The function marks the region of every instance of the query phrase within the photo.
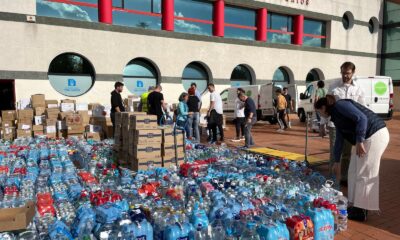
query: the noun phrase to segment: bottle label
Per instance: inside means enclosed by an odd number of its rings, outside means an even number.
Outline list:
[[[347,215],[347,210],[339,210],[339,214],[342,215]]]

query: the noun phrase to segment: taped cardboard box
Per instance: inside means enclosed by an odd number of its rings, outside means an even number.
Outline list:
[[[5,140],[14,140],[15,136],[15,131],[16,133],[15,127],[5,127],[7,128],[2,128],[3,134],[2,133],[2,138]]]
[[[162,142],[165,143],[170,144],[174,144],[175,142],[174,132],[173,128],[169,127],[170,128],[164,128],[162,129],[163,135],[163,137]]]
[[[178,167],[185,162],[185,153],[184,148],[178,148],[176,151],[176,157],[177,165]]]
[[[88,125],[90,121],[90,117],[88,111],[89,110],[81,110],[77,112],[81,117],[82,119],[82,124],[84,125]]]
[[[65,112],[74,111],[75,109],[75,104],[73,103],[67,103],[63,102],[62,104],[61,102],[60,108],[61,112]]]
[[[185,146],[185,135],[184,131],[178,130],[176,130],[175,140],[175,144],[178,146]]]
[[[34,94],[36,95],[31,95],[31,99],[32,105],[33,108],[40,107],[46,107],[45,100],[45,95],[43,94]]]
[[[134,153],[133,157],[136,159],[160,159],[161,161],[161,144],[153,143],[155,144],[141,144],[131,147],[134,149]]]
[[[153,115],[134,115],[130,116],[130,127],[137,130],[142,129],[157,129],[158,127],[157,120],[157,116]]]
[[[40,125],[44,124],[46,120],[45,117],[46,116],[35,116],[34,119],[34,124],[36,125]]]
[[[75,113],[73,111],[69,111],[67,112],[59,112],[58,115],[58,119],[64,121],[65,121],[65,119],[68,115],[73,114]]]
[[[44,126],[42,125],[34,125],[33,127],[32,125],[32,130],[36,132],[37,131],[42,131],[43,133],[44,129]]]
[[[46,108],[44,107],[36,107],[34,110],[35,117],[36,116],[41,116],[45,114],[45,112]]]
[[[45,126],[44,128],[45,134],[50,134],[57,133],[57,131],[56,126]]]
[[[28,201],[24,207],[16,208],[4,208],[0,209],[0,232],[7,231],[14,231],[27,229],[28,226],[32,221],[35,214],[35,205],[33,201]]]
[[[171,156],[171,155],[175,156],[175,154],[176,148],[174,143],[170,144],[172,143],[163,143],[162,146],[162,156]]]
[[[142,144],[157,144],[161,145],[162,141],[162,130],[158,129],[154,129],[148,130],[141,129],[139,130],[134,130],[133,134],[134,134],[133,144],[135,145]]]
[[[48,126],[52,126],[56,127],[57,123],[58,120],[56,119],[45,119],[45,125]]]
[[[13,121],[17,119],[16,111],[12,110],[6,110],[2,111],[2,120],[5,121]]]
[[[47,108],[45,111],[46,118],[51,119],[57,119],[60,112],[58,108]]]
[[[81,134],[85,131],[85,127],[82,125],[71,125],[73,126],[68,126],[68,130],[67,131],[68,135],[77,134]]]
[[[33,110],[34,109],[24,109],[22,110],[18,110],[18,120],[24,119],[28,119],[32,120],[34,115]]]
[[[76,100],[68,99],[63,99],[62,98],[61,103],[73,103],[75,105],[76,104]]]
[[[161,158],[143,159],[139,159],[131,158],[127,161],[130,163],[131,169],[131,170],[135,171],[142,170],[147,170],[150,166],[153,167],[162,167],[162,160]]]
[[[26,137],[32,137],[32,132],[29,128],[29,130],[17,129],[17,138]]]
[[[2,121],[2,124],[1,125],[4,130],[4,128],[15,127],[15,122],[14,120],[12,121]]]
[[[18,123],[18,130],[31,130],[32,128],[32,124],[30,123]]]
[[[45,100],[46,109],[47,108],[58,108],[58,100]]]
[[[68,114],[65,118],[66,125],[68,126],[79,125],[83,125],[82,123],[82,119],[80,114],[71,113],[73,114]]]

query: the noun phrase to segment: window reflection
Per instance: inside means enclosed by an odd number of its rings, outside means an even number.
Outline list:
[[[236,86],[246,86],[251,84],[252,78],[250,71],[246,66],[242,65],[239,65],[235,67],[231,75],[231,86],[235,87]]]
[[[256,22],[256,12],[253,10],[236,7],[229,6],[225,6],[225,37],[229,38],[233,38],[247,40],[255,40]]]
[[[303,44],[304,46],[317,47],[325,47],[326,43],[326,23],[322,21],[315,20],[309,19],[305,19],[304,22],[304,31]]]
[[[288,72],[282,67],[279,67],[275,72],[273,76],[273,82],[285,83],[289,83],[290,81]]]
[[[208,2],[192,0],[175,0],[175,31],[178,32],[203,35],[212,35],[212,20],[213,8],[212,3]]]
[[[37,0],[37,15],[42,16],[61,18],[92,22],[98,22],[98,11],[97,7],[91,7],[81,6],[70,4],[53,2],[42,0]],[[80,1],[78,2],[97,3],[97,1]]]
[[[160,30],[161,28],[161,17],[155,16],[144,15],[138,14],[134,14],[129,12],[117,11],[113,10],[113,22],[115,25],[119,25],[133,27],[139,28],[150,29]]]
[[[201,93],[205,91],[206,90],[209,79],[208,73],[207,72],[205,68],[200,64],[196,62],[193,62],[186,66],[183,72],[182,79],[182,83],[185,90],[189,89],[191,85],[191,83],[196,83],[198,91]]]

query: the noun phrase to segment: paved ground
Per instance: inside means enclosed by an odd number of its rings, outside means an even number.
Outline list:
[[[338,235],[336,239],[380,239],[385,240],[396,239],[400,239],[400,113],[397,113],[392,120],[387,122],[388,127],[391,135],[391,141],[385,153],[381,162],[380,175],[380,204],[381,210],[380,214],[375,213],[369,217],[367,222],[361,223],[350,221],[348,230]],[[266,123],[259,123],[254,127],[253,134],[256,143],[258,147],[266,147],[303,154],[304,154],[305,138],[305,125],[299,122],[297,117],[292,117],[296,120],[292,121],[293,128],[282,134],[276,132],[277,125],[270,125]],[[328,159],[329,155],[329,140],[318,137],[316,133],[310,133],[311,137],[309,141],[309,154],[322,159]],[[228,140],[234,138],[234,126],[228,124],[226,134],[226,142],[229,145],[235,145]],[[327,175],[327,164],[315,168]],[[343,191],[347,194],[346,190]]]

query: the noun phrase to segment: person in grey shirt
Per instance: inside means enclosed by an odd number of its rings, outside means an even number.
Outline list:
[[[350,99],[363,105],[365,105],[365,96],[363,91],[359,85],[353,80],[353,76],[355,72],[356,66],[351,62],[344,62],[340,68],[342,77],[335,82],[330,85],[328,93],[335,97],[336,100],[346,99]],[[350,161],[352,146],[348,141],[344,141],[344,144],[341,157],[341,163],[340,174],[336,173],[338,176],[340,175],[340,179],[336,179],[344,185],[347,185],[347,178]],[[336,138],[335,133],[335,126],[331,121],[328,125],[330,134],[330,138],[331,152],[332,152],[334,143]],[[333,154],[331,154],[331,168],[333,164]]]

